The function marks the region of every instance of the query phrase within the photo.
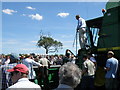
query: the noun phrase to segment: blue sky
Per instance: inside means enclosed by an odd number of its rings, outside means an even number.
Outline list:
[[[59,50],[59,52],[55,54],[64,54],[66,49],[69,49],[75,53],[75,47],[73,47],[73,43],[75,35],[75,33],[77,22],[75,18],[75,15],[80,14],[80,16],[86,20],[92,19],[95,18],[102,16],[102,12],[101,11],[104,7],[105,9],[106,2],[2,2],[2,53],[8,54],[11,53],[36,53],[45,54],[45,50],[42,48],[38,48],[36,45],[36,43],[39,39],[39,34],[41,30],[42,30],[44,34],[48,34],[48,33],[55,39],[63,43],[63,49]],[[55,53],[50,53],[53,54]]]

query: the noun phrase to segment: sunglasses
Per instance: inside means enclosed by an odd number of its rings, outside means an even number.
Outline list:
[[[15,72],[11,72],[10,75],[13,76],[13,75],[18,73],[18,71],[13,71]]]
[[[10,75],[13,76],[14,74],[14,72],[11,72]]]

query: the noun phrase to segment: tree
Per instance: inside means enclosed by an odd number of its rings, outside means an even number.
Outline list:
[[[58,52],[58,49],[62,49],[63,44],[60,42],[56,40],[55,40],[49,36],[42,36],[44,35],[40,36],[40,40],[39,41],[38,39],[37,46],[41,48],[42,47],[46,50],[46,54],[48,54],[50,52]]]

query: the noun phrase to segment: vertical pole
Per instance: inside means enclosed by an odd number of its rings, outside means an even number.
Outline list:
[[[77,29],[76,31],[76,57],[77,55]]]

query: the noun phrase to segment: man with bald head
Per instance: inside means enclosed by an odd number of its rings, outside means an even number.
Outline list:
[[[76,20],[78,20],[77,31],[78,33],[79,31],[79,40],[81,49],[85,48],[86,38],[86,23],[84,19],[79,16],[81,15],[76,15]]]

